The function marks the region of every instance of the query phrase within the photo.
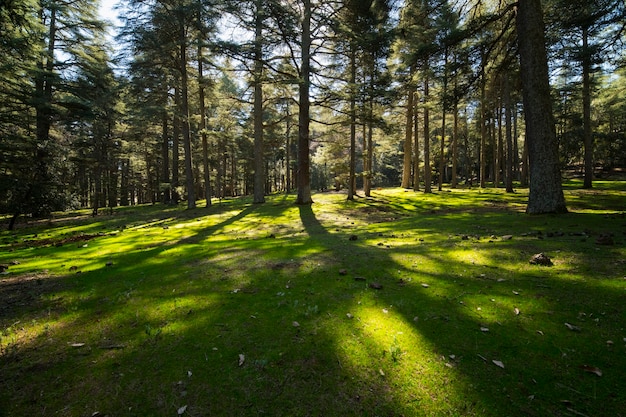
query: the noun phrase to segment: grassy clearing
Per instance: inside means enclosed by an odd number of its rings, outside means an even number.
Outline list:
[[[374,191],[373,198],[346,202],[344,194],[316,194],[313,207],[297,207],[292,196],[272,196],[265,205],[252,205],[247,198],[226,201],[209,209],[154,206],[123,208],[94,219],[82,213],[0,234],[0,264],[14,263],[0,279],[0,415],[121,416],[253,416],[382,416],[625,415],[626,323],[624,304],[626,285],[626,183],[598,183],[593,191],[580,190],[578,182],[565,185],[571,213],[561,216],[525,216],[525,192],[508,195],[499,190],[452,190],[427,196],[398,189]],[[552,267],[529,265],[530,256],[543,251],[555,262]],[[613,245],[601,245],[603,234],[612,235]]]

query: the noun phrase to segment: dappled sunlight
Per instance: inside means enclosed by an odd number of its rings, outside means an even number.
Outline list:
[[[616,410],[622,398],[612,394],[620,376],[612,369],[621,365],[624,281],[620,262],[626,255],[621,235],[612,246],[596,246],[595,235],[623,224],[605,225],[605,219],[589,214],[571,213],[562,217],[526,216],[512,209],[522,196],[506,196],[498,190],[441,193],[431,197],[396,189],[375,191],[373,198],[346,202],[343,193],[316,194],[313,207],[292,205],[293,197],[273,196],[262,206],[233,200],[222,207],[190,211],[170,210],[161,218],[153,213],[130,221],[123,230],[114,215],[104,236],[56,247],[25,247],[6,240],[13,251],[0,254],[2,264],[16,258],[22,262],[9,268],[10,274],[47,270],[54,275],[22,283],[17,296],[27,296],[28,303],[0,307],[3,373],[14,379],[3,386],[15,409],[46,410],[66,415],[88,415],[122,410],[156,416],[174,415],[185,404],[189,415],[236,415],[303,415],[314,406],[320,415],[419,415],[497,416],[504,415],[558,415],[573,389],[596,394],[575,399],[578,408],[590,415],[600,402]],[[555,263],[551,268],[528,264],[529,256],[544,251]],[[579,366],[590,363],[606,371],[601,379],[581,373]],[[23,397],[18,393],[25,384],[42,395]],[[3,276],[0,289],[11,290],[13,275]],[[58,399],[50,381],[61,381],[64,395]],[[578,234],[592,228],[590,238]],[[509,201],[496,207],[498,197]]]

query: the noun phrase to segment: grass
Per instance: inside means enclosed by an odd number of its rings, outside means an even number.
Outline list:
[[[227,200],[208,209],[152,206],[118,208],[112,214],[90,218],[86,211],[62,215],[45,224],[31,223],[14,232],[0,232],[0,264],[14,263],[0,279],[0,415],[11,416],[176,416],[518,416],[626,415],[626,313],[625,182],[597,183],[595,190],[581,190],[579,182],[565,185],[570,214],[533,216],[524,215],[525,190],[509,196],[500,190],[453,190],[427,195],[396,189],[376,190],[371,198],[348,202],[341,193],[315,194],[313,207],[296,207],[293,196],[271,196],[264,205],[254,205],[246,198]],[[555,262],[551,268],[528,264],[530,256],[543,251]],[[613,234],[613,246],[596,243],[601,234]]]

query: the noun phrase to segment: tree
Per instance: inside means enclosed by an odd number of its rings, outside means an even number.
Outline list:
[[[555,16],[551,16],[557,26],[557,35],[560,40],[559,45],[564,55],[563,59],[568,63],[572,60],[579,63],[581,75],[582,128],[584,156],[584,188],[592,188],[594,161],[594,142],[591,115],[591,106],[593,91],[593,75],[599,72],[602,58],[614,44],[619,43],[625,26],[626,8],[622,0],[582,0],[570,1],[556,0]]]
[[[530,193],[526,211],[530,214],[551,213],[563,213],[567,211],[562,189],[554,120],[552,110],[551,92],[549,83],[547,57],[541,0],[526,0],[518,4],[516,22],[520,60],[524,110],[526,122],[526,138],[528,142],[530,177]]]

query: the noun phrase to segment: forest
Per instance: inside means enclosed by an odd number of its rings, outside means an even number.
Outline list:
[[[0,0],[0,416],[164,416],[380,417],[626,416],[626,316],[623,309],[626,290],[626,65],[624,51],[626,4],[620,0],[119,0],[114,3],[83,0]]]
[[[311,203],[310,190],[344,189],[351,200],[361,192],[367,197],[373,187],[399,186],[429,193],[433,187],[502,187],[509,191],[530,185],[528,213],[566,211],[560,186],[561,177],[584,178],[583,187],[592,188],[594,179],[619,174],[626,165],[626,149],[623,94],[626,84],[623,50],[625,9],[622,1],[442,1],[188,0],[120,1],[116,6],[120,24],[115,26],[99,17],[99,2],[76,0],[8,0],[0,8],[1,63],[0,70],[0,212],[8,214],[10,229],[21,216],[39,218],[61,209],[92,208],[94,215],[101,209],[138,204],[186,202],[188,208],[235,196],[252,195],[258,204],[269,194],[297,191],[299,203]]]

